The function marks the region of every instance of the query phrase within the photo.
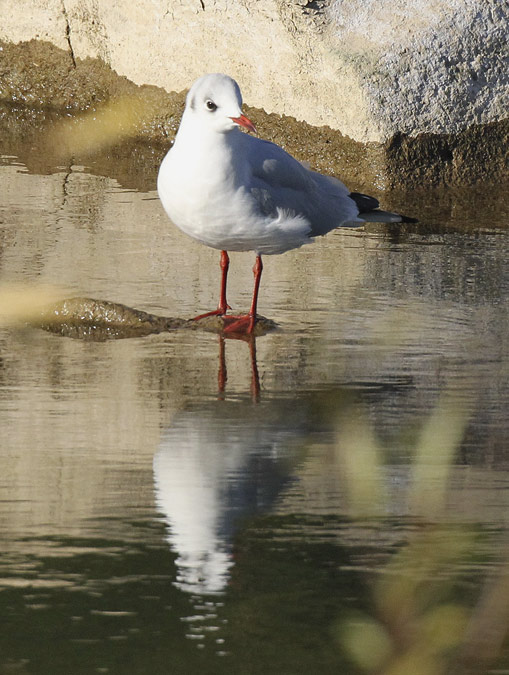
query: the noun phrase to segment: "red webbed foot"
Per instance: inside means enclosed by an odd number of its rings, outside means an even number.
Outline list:
[[[227,310],[232,308],[228,305],[225,306],[227,307],[219,307],[215,310],[198,315],[193,318],[194,322],[204,318],[211,316],[223,316],[225,315]]]

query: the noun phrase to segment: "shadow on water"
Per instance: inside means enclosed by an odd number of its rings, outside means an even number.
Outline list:
[[[327,672],[400,674],[497,673],[509,667],[507,646],[509,469],[507,409],[508,385],[507,224],[499,194],[475,189],[460,210],[461,195],[415,196],[423,225],[343,231],[267,263],[261,310],[278,321],[278,327],[253,340],[235,340],[188,327],[189,322],[169,316],[191,316],[211,306],[217,282],[217,256],[171,230],[153,192],[145,192],[155,173],[155,155],[128,161],[115,155],[45,167],[18,137],[0,166],[0,300],[0,408],[2,476],[0,484],[0,601],[1,605],[0,672],[52,673]],[[240,271],[249,258],[240,254],[232,261],[231,302],[241,308],[249,303],[250,281]],[[42,322],[54,333],[34,328],[34,318],[50,300],[60,319]],[[21,282],[32,292],[25,304],[11,293]],[[391,209],[404,197],[385,195]]]

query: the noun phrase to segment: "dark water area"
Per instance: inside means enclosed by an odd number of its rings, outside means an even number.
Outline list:
[[[398,673],[509,672],[507,638],[509,486],[508,214],[502,191],[493,186],[384,195],[384,205],[418,215],[419,224],[338,230],[300,250],[266,259],[258,311],[277,322],[279,328],[251,343],[197,331],[178,331],[126,340],[70,339],[28,325],[0,326],[0,673]],[[52,285],[62,289],[62,297],[83,296],[103,299],[167,316],[189,317],[216,307],[219,279],[219,253],[190,241],[168,222],[153,189],[159,150],[128,157],[111,154],[61,166],[19,141],[5,148],[0,165],[0,287]],[[233,254],[229,301],[236,311],[250,306],[252,255]]]

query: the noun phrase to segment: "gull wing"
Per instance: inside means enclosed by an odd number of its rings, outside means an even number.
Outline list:
[[[355,221],[358,214],[358,209],[355,203],[349,196],[349,189],[337,179],[310,170],[280,147],[270,142],[243,134],[243,139],[246,144],[245,153],[251,174],[249,188],[253,197],[258,203],[260,211],[265,215],[269,215],[284,211],[293,216],[301,216],[307,219],[311,225],[311,237],[324,234],[346,222]]]

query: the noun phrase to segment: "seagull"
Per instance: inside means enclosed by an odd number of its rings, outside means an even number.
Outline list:
[[[415,221],[406,217],[378,210],[379,200],[359,193],[353,193],[337,178],[313,171],[276,144],[242,132],[241,128],[256,134],[255,124],[242,112],[242,97],[238,83],[226,74],[215,73],[204,75],[194,82],[187,95],[185,109],[173,145],[162,161],[158,174],[157,187],[160,200],[171,221],[185,233],[203,244],[221,251],[220,263],[221,273],[220,297],[217,309],[197,316],[196,320],[215,315],[223,317],[225,333],[252,335],[256,321],[258,296],[263,266],[262,255],[280,254],[312,242],[314,237],[323,235],[340,226],[357,226],[365,220],[392,222]],[[228,315],[229,306],[226,293],[229,258],[228,251],[255,251],[253,296],[249,313],[241,316]]]

